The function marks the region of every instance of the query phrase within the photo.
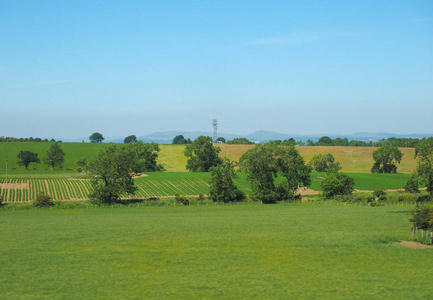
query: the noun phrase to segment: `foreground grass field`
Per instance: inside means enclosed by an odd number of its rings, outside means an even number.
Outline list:
[[[0,224],[0,266],[0,299],[72,299],[76,298],[97,299],[156,298],[201,299],[205,298],[306,299],[426,299],[432,296],[431,273],[432,249],[416,249],[395,245],[394,242],[410,239],[409,207],[326,206],[309,204],[283,204],[275,205],[242,204],[177,207],[153,207],[77,209],[43,209],[12,211],[1,211]]]

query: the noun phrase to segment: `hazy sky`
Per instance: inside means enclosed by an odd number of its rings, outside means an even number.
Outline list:
[[[219,132],[247,134],[257,130],[268,130],[291,134],[317,134],[324,133],[347,134],[364,131],[400,133],[433,133],[433,1],[376,1],[272,1],[224,1],[106,1],[48,1],[0,0],[0,136],[62,138],[85,137],[98,130],[105,136],[141,135],[159,131],[177,130],[192,131],[210,131],[213,116],[219,119]]]

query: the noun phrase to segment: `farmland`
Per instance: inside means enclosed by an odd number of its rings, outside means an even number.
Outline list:
[[[393,245],[398,241],[410,239],[409,206],[378,207],[295,204],[265,205],[255,204],[230,205],[147,207],[52,209],[2,211],[0,221],[2,246],[0,250],[0,275],[2,279],[0,298],[8,299],[41,298],[53,299],[72,298],[106,299],[115,298],[273,298],[334,299],[353,298],[416,299],[429,298],[433,291],[430,275],[431,249],[416,249]]]

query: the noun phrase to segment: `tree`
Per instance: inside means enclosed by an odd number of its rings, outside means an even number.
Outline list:
[[[265,144],[259,145],[249,150],[242,155],[240,159],[241,168],[247,175],[247,179],[251,184],[254,196],[264,203],[275,203],[278,201],[292,199],[296,198],[295,193],[299,186],[309,186],[311,182],[310,174],[311,170],[310,166],[305,165],[304,161],[294,146],[277,146],[270,142]],[[274,181],[279,174],[286,178],[286,184],[276,185]]]
[[[89,139],[91,143],[102,143],[102,142],[104,139],[103,135],[101,133],[97,132],[93,133],[89,138]]]
[[[238,189],[234,183],[234,179],[238,177],[237,176],[234,167],[234,163],[229,160],[228,158],[224,158],[221,164],[210,168],[211,177],[210,182],[210,198],[215,202],[224,202],[224,203],[237,201],[241,201],[245,199],[244,193]]]
[[[186,146],[184,153],[187,158],[187,163],[186,167],[189,171],[196,172],[208,172],[211,167],[219,165],[223,161],[217,156],[221,150],[219,147],[214,147],[213,145],[212,138],[207,136],[200,136],[191,144]]]
[[[185,139],[183,135],[178,135],[174,138],[173,139],[172,144],[191,144],[191,141],[186,139]]]
[[[129,135],[131,136],[127,136],[124,140],[125,145],[126,144],[129,143],[136,143],[137,141],[137,139],[136,135]]]
[[[326,198],[331,198],[337,195],[350,195],[354,190],[354,179],[345,174],[339,172],[334,170],[330,170],[332,171],[327,172],[325,179],[322,180],[321,185],[323,192],[323,196]]]
[[[400,162],[402,157],[402,153],[397,147],[388,145],[384,145],[373,152],[373,158],[375,162],[371,170],[372,173],[397,173],[397,168],[396,164]]]
[[[420,193],[418,177],[416,173],[413,173],[406,183],[404,188],[406,192],[411,193]]]
[[[430,196],[433,197],[433,137],[428,137],[430,138],[420,140],[417,145],[415,149],[415,157],[417,160],[418,165],[416,171],[420,177],[424,179],[426,183],[427,190]]]
[[[217,145],[219,142],[223,144],[227,142],[226,141],[224,137],[218,137],[216,141]]]
[[[118,200],[123,193],[134,194],[136,189],[130,173],[134,163],[134,158],[129,150],[125,147],[119,148],[115,146],[110,146],[99,151],[95,156],[92,161],[88,163],[87,170],[93,175],[91,183],[93,190],[89,196],[94,202],[99,204],[112,203]]]
[[[36,163],[40,163],[40,158],[39,160],[38,155],[39,154],[28,151],[20,151],[20,152],[17,156],[19,160],[18,163],[18,165],[25,166],[26,170],[28,169],[29,164],[33,162]]]
[[[129,151],[130,151],[135,163],[132,167],[132,171],[136,173],[147,172],[159,171],[163,171],[163,166],[158,164],[157,161],[160,150],[159,144],[153,142],[151,143],[144,143],[140,140],[139,142],[130,144],[127,147]]]
[[[235,138],[232,140],[227,141],[226,144],[253,144],[255,143],[250,141],[246,138],[242,137],[240,138]]]
[[[324,136],[320,138],[316,144],[318,146],[332,146],[333,144],[333,142],[331,138],[327,136]]]
[[[325,172],[332,168],[339,170],[341,169],[341,167],[339,163],[334,161],[336,160],[335,159],[333,155],[329,153],[324,154],[320,153],[319,153],[312,158],[308,164],[309,165],[317,172]]]
[[[65,154],[58,143],[53,143],[47,151],[47,155],[44,159],[44,163],[52,167],[53,171],[55,166],[59,166],[61,169],[64,161]]]

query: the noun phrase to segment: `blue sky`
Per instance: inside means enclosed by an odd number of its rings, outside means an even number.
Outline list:
[[[425,1],[204,1],[20,1],[0,0],[0,136],[66,138],[85,137],[98,130],[105,136],[141,135],[161,131],[177,130],[188,131],[211,131],[211,118],[219,118],[219,132],[247,134],[260,129],[292,134],[348,134],[366,131],[400,133],[433,133],[433,1]]]

